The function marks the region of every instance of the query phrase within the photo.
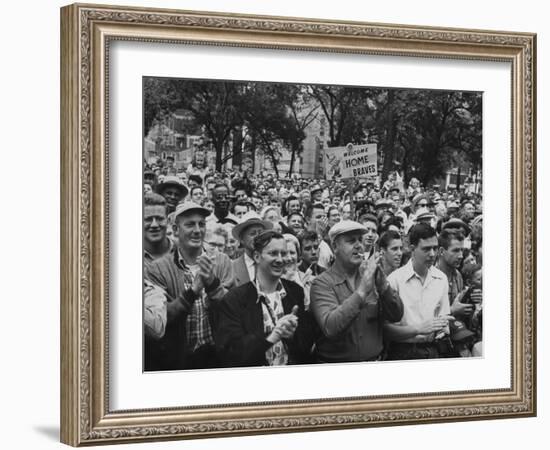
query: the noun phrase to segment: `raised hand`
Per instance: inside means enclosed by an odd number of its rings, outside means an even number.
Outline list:
[[[208,255],[202,254],[198,259],[199,271],[198,275],[202,278],[204,286],[208,286],[213,282],[215,277],[213,271],[214,265],[212,261]]]
[[[466,288],[457,295],[454,300],[451,306],[451,312],[452,316],[467,317],[471,316],[474,310],[474,305],[466,303],[462,303],[462,300],[468,289]]]
[[[370,258],[365,262],[363,264],[363,269],[360,283],[358,289],[358,293],[364,298],[373,290],[375,282],[375,274],[378,266],[375,258]]]
[[[271,333],[266,339],[270,342],[275,343],[282,339],[287,339],[292,338],[296,329],[298,325],[298,317],[294,314],[295,311],[293,307],[293,312],[284,316],[277,321],[275,327]]]

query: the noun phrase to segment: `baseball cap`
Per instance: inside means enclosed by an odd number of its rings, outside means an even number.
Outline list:
[[[453,341],[460,341],[468,338],[476,334],[470,331],[462,321],[457,320],[453,318],[453,319],[449,320],[448,324],[449,326],[450,336]]]
[[[209,210],[193,202],[189,201],[187,202],[183,202],[178,204],[175,211],[174,217],[177,218],[179,215],[191,213],[192,212],[201,214],[207,217],[211,214]]]

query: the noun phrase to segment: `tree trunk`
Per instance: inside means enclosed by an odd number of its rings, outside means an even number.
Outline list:
[[[222,140],[220,141],[216,141],[214,144],[215,149],[216,153],[216,170],[217,172],[221,172],[222,168],[223,158],[223,149],[224,141]]]
[[[298,149],[293,146],[292,148],[290,164],[289,169],[288,178],[291,178],[293,173],[293,169],[295,160],[295,156],[298,150]]]
[[[387,134],[384,145],[384,160],[381,178],[382,183],[388,178],[388,174],[393,168],[394,151],[395,147],[396,126],[394,118],[394,91],[390,89],[388,93],[387,116],[386,122],[387,124]]]
[[[232,158],[233,166],[237,165],[240,166],[242,165],[242,145],[243,141],[242,134],[242,127],[236,127],[232,133],[233,138],[232,143],[233,141],[232,150]]]

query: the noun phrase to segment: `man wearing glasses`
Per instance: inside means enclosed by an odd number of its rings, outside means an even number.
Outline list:
[[[228,237],[228,233],[222,225],[216,225],[212,227],[207,227],[204,240],[204,247],[208,255],[213,255],[217,253],[225,253]]]

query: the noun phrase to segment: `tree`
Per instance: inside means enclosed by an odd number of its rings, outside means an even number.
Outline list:
[[[341,86],[319,85],[309,85],[309,93],[318,103],[327,121],[330,141],[329,142],[330,147],[345,145],[350,142],[355,143],[363,142],[365,139],[365,132],[368,127],[368,117],[372,112],[370,111],[372,103],[369,100],[373,93],[373,90],[369,88],[362,88]]]
[[[403,150],[403,166],[406,173],[406,180],[413,176],[419,178],[425,185],[443,175],[445,171],[459,163],[464,164],[467,160],[475,166],[481,165],[481,94],[456,91],[441,91],[407,90],[397,94],[403,103],[401,108],[402,112],[397,130],[398,138]],[[416,168],[412,172],[411,167]]]
[[[291,155],[288,176],[292,176],[295,161],[303,149],[302,143],[306,136],[305,131],[307,128],[318,116],[319,105],[310,94],[307,86],[303,85],[284,84],[274,85],[275,93],[279,100],[286,108],[287,120],[282,121],[279,133],[281,138],[290,149]]]
[[[221,171],[223,159],[223,149],[232,131],[241,124],[241,116],[240,111],[242,104],[244,87],[243,83],[227,82],[218,82],[196,81],[179,80],[179,92],[182,97],[182,106],[193,114],[196,122],[203,127],[205,135],[210,139],[216,152],[216,170]]]

